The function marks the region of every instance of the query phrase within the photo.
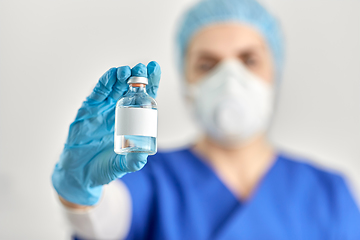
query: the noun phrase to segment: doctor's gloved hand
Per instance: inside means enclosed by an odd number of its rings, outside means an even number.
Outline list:
[[[117,155],[114,151],[114,132],[115,110],[117,100],[123,96],[128,90],[128,86],[127,81],[130,76],[148,76],[149,83],[146,88],[149,95],[155,99],[158,87],[161,73],[160,66],[154,61],[149,63],[146,68],[142,63],[137,65],[131,69],[127,66],[116,68],[112,68],[105,73],[99,80],[92,93],[86,99],[79,110],[73,123],[71,123],[67,140],[60,158],[55,167],[52,176],[52,182],[55,189],[60,196],[67,201],[76,204],[90,206],[96,204],[100,199],[102,192],[102,185],[107,184],[112,181],[123,176],[127,173],[137,171],[141,169],[146,163],[148,155],[141,153],[130,153],[126,155]]]

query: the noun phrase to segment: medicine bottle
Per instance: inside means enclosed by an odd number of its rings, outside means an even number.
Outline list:
[[[149,80],[145,77],[136,77],[134,76],[129,78],[128,82],[129,86],[129,89],[125,95],[119,99],[116,105],[115,116],[114,147],[115,154],[125,154],[133,152],[140,153],[146,153],[153,156],[157,151],[157,104],[155,100],[146,93],[146,86]]]

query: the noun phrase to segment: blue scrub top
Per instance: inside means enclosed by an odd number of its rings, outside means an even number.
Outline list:
[[[121,179],[127,186],[131,193],[133,214],[131,228],[127,239],[206,240],[230,240],[234,239],[255,240],[305,240],[319,239],[330,240],[360,240],[360,212],[343,179],[339,175],[322,170],[310,165],[299,159],[294,159],[283,154],[278,154],[272,166],[259,183],[253,194],[246,202],[240,200],[225,186],[205,160],[200,158],[189,149],[183,149],[178,151],[166,152],[160,152],[148,158],[148,162],[142,170],[134,173],[128,174]]]

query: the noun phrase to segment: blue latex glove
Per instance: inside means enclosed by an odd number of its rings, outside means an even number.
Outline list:
[[[58,162],[55,167],[52,177],[53,186],[61,197],[70,202],[82,205],[95,205],[99,200],[102,193],[102,185],[106,184],[128,173],[140,170],[147,162],[147,154],[139,153],[130,153],[126,155],[118,155],[113,151],[114,145],[114,132],[115,110],[117,100],[123,96],[128,90],[128,86],[127,81],[130,76],[137,76],[148,77],[149,83],[146,88],[149,95],[155,99],[158,87],[161,73],[160,66],[154,61],[149,63],[146,68],[142,63],[137,65],[132,69],[127,66],[116,68],[112,68],[105,73],[99,80],[90,96],[86,98],[78,112],[74,122],[70,126],[68,137],[63,151]]]

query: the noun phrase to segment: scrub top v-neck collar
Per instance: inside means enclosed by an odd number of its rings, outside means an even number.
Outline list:
[[[258,203],[259,201],[262,202],[260,198],[265,198],[271,190],[267,188],[272,185],[270,180],[276,178],[276,172],[279,167],[281,156],[277,153],[274,158],[272,163],[266,172],[261,179],[253,192],[249,198],[245,200],[242,200],[235,196],[233,192],[229,189],[219,177],[211,166],[202,158],[195,153],[190,148],[186,150],[195,162],[196,161],[199,165],[202,165],[202,167],[208,176],[210,180],[209,185],[213,187],[217,185],[214,189],[218,190],[218,195],[223,199],[231,199],[234,207],[230,214],[224,220],[212,233],[213,239],[226,239],[232,236],[228,236],[228,234],[233,232],[237,228],[242,225],[241,223],[246,217],[253,205]]]
[[[265,182],[268,181],[275,170],[274,170],[279,163],[280,159],[279,153],[276,153],[273,158],[271,163],[263,176],[262,176],[257,185],[250,196],[245,200],[244,201],[241,197],[237,197],[226,185],[218,175],[213,168],[207,161],[207,160],[196,153],[190,148],[189,148],[185,150],[191,157],[193,159],[199,163],[203,168],[212,178],[215,181],[222,185],[224,189],[223,193],[225,193],[230,194],[233,199],[237,201],[240,205],[246,205],[251,203],[253,199],[259,195],[259,193],[262,189]]]

